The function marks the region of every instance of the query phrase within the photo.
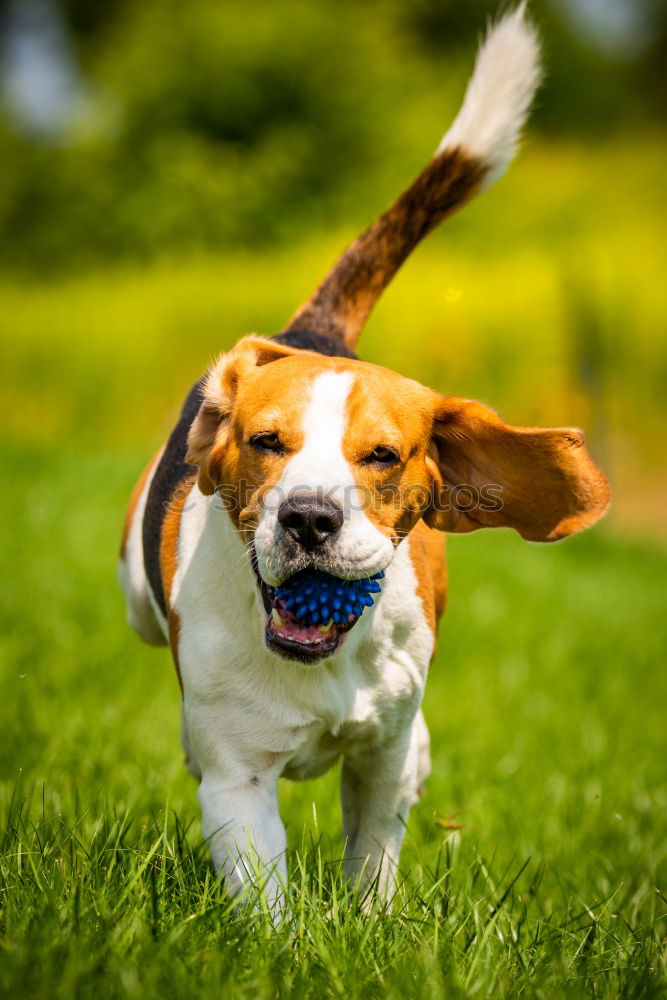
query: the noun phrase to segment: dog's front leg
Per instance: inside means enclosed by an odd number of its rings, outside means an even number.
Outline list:
[[[239,774],[234,778],[229,774],[218,770],[204,770],[198,796],[202,812],[202,831],[209,845],[216,870],[225,877],[227,891],[234,896],[251,887],[261,890],[270,909],[275,917],[279,916],[284,904],[284,889],[286,884],[285,831],[278,812],[276,776],[259,776],[253,773]]]
[[[346,875],[357,883],[362,892],[374,884],[385,898],[390,896],[394,886],[401,845],[410,808],[414,800],[418,782],[419,766],[420,728],[414,723],[409,728],[387,744],[346,756],[343,764],[341,780],[341,795],[344,833],[346,838],[345,861]]]

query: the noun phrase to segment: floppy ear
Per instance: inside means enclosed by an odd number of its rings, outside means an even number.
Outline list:
[[[219,484],[216,472],[216,458],[220,456],[225,447],[231,414],[239,383],[243,376],[262,366],[291,355],[307,353],[260,337],[249,336],[240,340],[231,351],[221,356],[208,371],[203,386],[203,401],[188,434],[186,462],[198,467],[198,487],[206,495],[211,495]]]
[[[516,530],[526,539],[534,541],[553,541],[591,526],[605,513],[610,497],[608,481],[587,453],[582,431],[567,428],[549,429],[509,426],[490,409],[477,402],[441,397],[436,400],[431,444],[427,464],[434,481],[432,504],[423,516],[429,526],[452,532],[467,532],[483,527],[507,526]]]

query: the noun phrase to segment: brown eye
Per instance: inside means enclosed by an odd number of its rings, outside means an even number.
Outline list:
[[[386,466],[399,463],[399,455],[391,448],[383,445],[379,445],[363,460],[363,464],[374,464]]]
[[[273,432],[264,432],[253,435],[250,439],[250,443],[252,447],[259,451],[281,453],[284,451],[284,447],[277,434]]]

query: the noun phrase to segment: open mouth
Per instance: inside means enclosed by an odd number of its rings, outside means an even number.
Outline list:
[[[255,567],[264,606],[267,613],[265,640],[268,647],[286,658],[306,663],[311,663],[330,655],[338,649],[343,637],[358,621],[366,607],[371,607],[374,602],[372,595],[380,592],[379,580],[385,575],[381,573],[359,580],[345,580],[315,569],[307,569],[294,574],[277,587],[270,586],[263,581]]]

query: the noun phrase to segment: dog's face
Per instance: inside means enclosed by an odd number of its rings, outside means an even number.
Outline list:
[[[302,570],[315,569],[347,581],[368,578],[388,567],[396,547],[421,516],[434,527],[457,532],[503,524],[517,528],[525,537],[545,540],[564,536],[596,520],[607,501],[606,483],[584,450],[579,432],[511,428],[480,404],[444,398],[413,381],[375,365],[296,350],[256,338],[246,338],[213,366],[207,379],[204,402],[190,432],[188,460],[199,466],[199,487],[207,495],[217,492],[251,553],[265,614],[265,642],[282,655],[309,663],[334,653],[359,616],[349,613],[346,623],[300,624],[276,597],[275,588]]]

